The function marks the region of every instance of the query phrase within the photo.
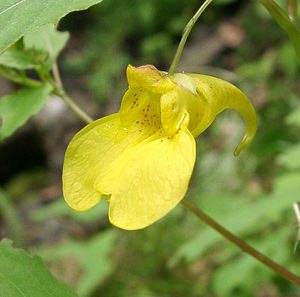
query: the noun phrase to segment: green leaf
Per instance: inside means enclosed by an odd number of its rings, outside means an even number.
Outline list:
[[[38,256],[31,256],[21,249],[17,249],[13,248],[10,240],[2,240],[0,243],[0,297],[51,297],[55,296],[72,297],[76,297],[76,294],[69,288],[55,279],[48,270],[46,266]]]
[[[22,89],[16,92],[5,96],[0,99],[0,118],[1,122],[0,127],[0,141],[9,136],[19,127],[23,125],[30,117],[36,113],[43,107],[46,102],[48,98],[52,88],[48,83],[38,88],[30,89]]]
[[[38,254],[47,261],[55,261],[66,258],[68,259],[73,258],[80,267],[74,267],[78,265],[73,264],[73,269],[77,269],[82,272],[80,282],[76,282],[76,290],[81,297],[90,296],[91,292],[113,271],[113,266],[109,256],[114,247],[115,242],[118,233],[116,229],[114,229],[100,233],[85,242],[68,241],[53,248],[45,247],[44,249],[40,248]]]
[[[300,126],[300,106],[298,106],[294,111],[289,114],[286,120],[288,124]]]
[[[8,49],[0,55],[0,64],[6,67],[18,69],[23,70],[37,68],[43,65],[47,65],[49,69],[61,51],[65,46],[69,38],[69,32],[60,32],[56,30],[54,24],[48,24],[43,26],[24,35],[23,42],[23,48],[17,48],[13,45],[12,47]]]
[[[64,16],[73,11],[83,10],[95,4],[102,2],[102,0],[58,0],[42,0],[44,1],[36,0],[0,0],[0,53],[1,53],[25,34],[42,26],[48,24],[55,24]]]
[[[18,69],[23,70],[28,69],[32,69],[38,66],[35,58],[31,53],[23,51],[16,49],[8,49],[8,50],[1,54],[0,57],[0,65],[2,65],[6,67]]]
[[[286,167],[286,168],[294,170],[292,169],[295,169],[300,168],[300,143],[296,144],[298,145],[294,145],[287,149],[283,154],[279,155],[278,160],[278,162]]]
[[[25,48],[30,49],[34,49],[43,51],[48,52],[50,57],[57,57],[60,52],[65,46],[69,38],[69,32],[60,32],[56,30],[54,25],[48,24],[43,26],[24,35],[24,40],[23,38]]]

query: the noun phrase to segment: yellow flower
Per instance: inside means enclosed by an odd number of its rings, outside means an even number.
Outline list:
[[[63,170],[63,186],[64,198],[70,207],[78,211],[85,211],[93,207],[105,196],[109,202],[109,218],[112,224],[124,229],[131,230],[143,228],[155,222],[175,207],[183,198],[187,190],[195,161],[196,151],[195,138],[205,130],[214,120],[217,114],[228,108],[232,108],[240,112],[246,123],[246,131],[243,139],[235,151],[235,155],[250,144],[256,132],[256,115],[253,107],[248,99],[239,89],[227,82],[210,76],[195,74],[186,74],[180,73],[170,76],[166,72],[161,72],[151,65],[136,67],[129,65],[127,69],[127,75],[129,87],[123,98],[119,112],[97,120],[88,125],[78,132],[70,143],[66,152]]]

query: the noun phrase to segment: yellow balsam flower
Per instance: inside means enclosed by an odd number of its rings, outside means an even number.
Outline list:
[[[109,218],[111,223],[123,229],[131,230],[143,228],[155,222],[175,207],[183,198],[187,190],[195,161],[196,153],[195,138],[205,130],[214,120],[217,114],[228,108],[232,108],[238,111],[244,119],[246,124],[245,136],[235,151],[235,155],[250,144],[256,132],[256,115],[253,107],[247,97],[238,89],[228,82],[207,75],[178,73],[173,75],[158,71],[154,66],[150,65],[135,67],[129,65],[127,69],[127,75],[129,87],[124,96],[119,112],[97,120],[88,125],[78,132],[70,143],[66,152],[63,170],[63,186],[64,198],[70,207],[78,211],[85,211],[93,207],[100,201],[102,196],[106,196],[109,203]]]

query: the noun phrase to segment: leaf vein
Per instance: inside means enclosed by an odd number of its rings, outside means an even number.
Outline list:
[[[3,14],[15,7],[21,4],[27,0],[20,0],[20,1],[7,8],[1,12],[0,13],[1,16]]]
[[[15,283],[14,283],[2,273],[0,271],[0,276],[5,280],[11,284],[22,296],[26,297],[26,296]]]

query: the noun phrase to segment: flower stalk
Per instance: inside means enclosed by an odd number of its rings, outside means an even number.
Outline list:
[[[201,6],[195,14],[190,20],[187,24],[183,31],[183,33],[179,44],[177,50],[170,67],[168,72],[171,76],[172,75],[176,72],[177,67],[181,56],[188,37],[192,29],[199,18],[208,6],[213,0],[206,0]]]
[[[244,241],[237,237],[214,220],[206,214],[190,201],[184,198],[181,202],[185,207],[212,228],[243,251],[256,259],[263,264],[279,274],[283,277],[291,282],[295,283],[296,285],[300,286],[300,277],[294,274],[282,266],[272,260],[252,247]]]

